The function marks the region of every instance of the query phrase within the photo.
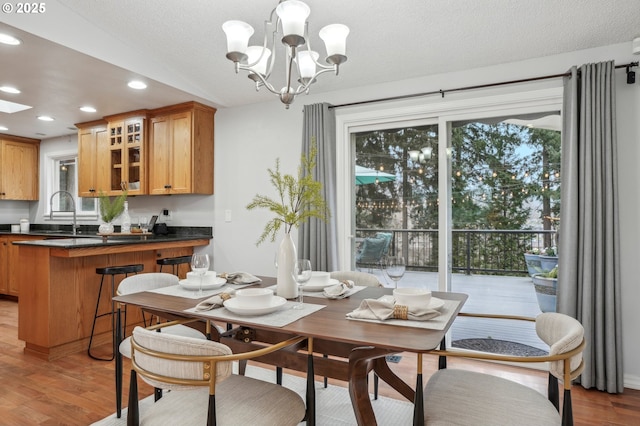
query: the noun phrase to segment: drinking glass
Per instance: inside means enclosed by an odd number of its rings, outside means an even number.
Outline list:
[[[139,217],[139,227],[143,233],[147,233],[149,228],[149,225],[148,218],[143,216],[141,217]]]
[[[201,253],[193,254],[191,261],[191,270],[200,277],[199,286],[199,291],[198,295],[201,296],[203,295],[202,289],[202,285],[203,277],[208,270],[210,265],[209,258],[208,254]]]
[[[292,276],[298,285],[298,289],[299,297],[298,301],[293,307],[293,309],[303,309],[303,288],[305,284],[309,281],[312,275],[312,272],[310,260],[306,259],[299,259],[295,262]]]
[[[385,262],[385,271],[388,276],[394,281],[394,288],[397,288],[398,282],[403,276],[405,272],[406,266],[405,262],[404,257],[400,256],[393,256],[387,258]]]

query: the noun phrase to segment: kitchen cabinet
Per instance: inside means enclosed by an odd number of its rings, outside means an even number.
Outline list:
[[[13,235],[0,236],[0,295],[19,296],[18,261],[18,256],[19,250],[18,246],[12,245],[13,241],[36,240],[45,239],[41,236]]]
[[[173,106],[154,110],[149,127],[149,172],[148,193],[152,195],[181,194],[213,194],[214,183],[213,178],[214,150],[214,119],[215,109],[195,102],[190,102]]]
[[[108,172],[109,178],[107,195],[119,195],[126,189],[129,195],[137,195],[146,194],[146,144],[145,133],[147,116],[146,112],[129,113],[118,116],[104,117],[108,122]]]
[[[38,191],[39,185],[39,140],[4,135],[0,135],[0,199],[5,200],[38,200],[39,195]]]
[[[105,160],[109,154],[109,143],[107,121],[100,120],[95,122],[76,124],[78,131],[78,195],[81,197],[94,197],[98,196],[100,192],[108,192],[109,188],[109,170],[108,165]]]

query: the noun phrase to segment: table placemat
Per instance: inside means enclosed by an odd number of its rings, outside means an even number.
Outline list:
[[[330,299],[322,293],[324,291],[315,292],[303,291],[303,297],[314,297],[319,298]],[[342,297],[340,299],[348,297],[366,288],[366,286],[355,286],[351,289],[349,289],[347,293]],[[277,285],[273,285],[266,288],[272,289],[276,295]]]
[[[441,314],[434,318],[424,321],[418,321],[395,319],[383,320],[375,320],[355,318],[351,318],[347,317],[348,320],[360,321],[408,327],[437,330],[444,330],[446,324],[457,307],[460,302],[455,300],[450,300],[444,299],[444,305],[440,310]]]
[[[217,320],[229,322],[239,321],[243,323],[249,323],[259,325],[264,325],[278,327],[282,327],[294,322],[319,310],[325,308],[325,305],[321,305],[304,303],[302,309],[293,309],[293,306],[298,303],[294,301],[287,301],[285,305],[279,310],[269,314],[252,316],[246,315],[239,315],[234,313],[223,307],[218,308],[207,311],[196,311],[195,307],[186,310],[183,312],[196,313],[199,315],[210,316]]]
[[[199,290],[189,290],[179,285],[180,284],[147,291],[162,294],[193,299],[199,299],[212,296],[227,291],[231,289],[235,290],[256,284],[252,283],[250,284],[244,284],[240,285],[232,284],[226,284],[219,288],[208,290],[203,290],[202,295],[199,295]]]

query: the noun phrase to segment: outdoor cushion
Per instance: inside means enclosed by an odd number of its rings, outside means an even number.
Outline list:
[[[387,246],[387,242],[385,238],[365,238],[362,245],[362,248],[356,257],[356,262],[369,263],[375,263],[379,262],[384,254],[385,249]]]
[[[381,238],[385,240],[386,244],[383,250],[382,256],[386,256],[388,253],[391,241],[393,234],[391,233],[380,232],[376,233],[375,238]]]

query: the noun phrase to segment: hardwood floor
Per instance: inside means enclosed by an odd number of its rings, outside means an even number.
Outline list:
[[[84,351],[49,363],[23,354],[23,343],[17,339],[17,302],[0,298],[0,425],[88,425],[115,412],[114,363],[91,360]],[[575,426],[610,425],[640,425],[640,391],[628,389],[620,396],[574,386],[572,390]],[[452,367],[468,368],[512,379],[546,393],[546,376],[542,372],[479,362],[466,362],[454,360],[448,363]],[[399,364],[391,364],[393,370],[408,383],[414,384],[416,355],[404,353]],[[426,377],[436,369],[436,360],[432,357],[424,357],[424,373]],[[395,391],[389,388],[381,381],[380,394],[388,397],[401,398]],[[123,400],[126,407],[129,363],[125,359],[124,396]],[[145,396],[153,393],[151,388],[141,383],[140,394]],[[345,386],[344,382],[331,381],[335,384]]]

